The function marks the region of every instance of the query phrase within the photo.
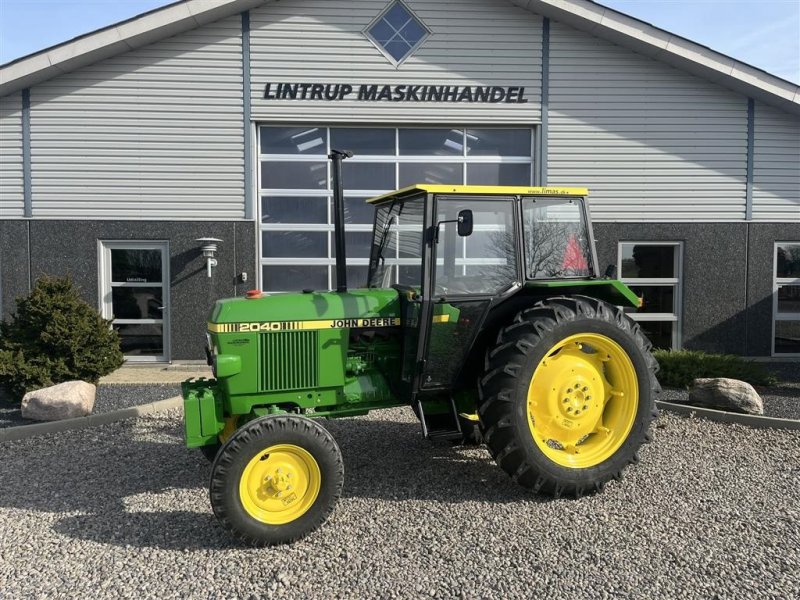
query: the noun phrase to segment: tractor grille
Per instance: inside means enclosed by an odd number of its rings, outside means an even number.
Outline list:
[[[314,388],[318,386],[318,331],[296,331],[295,332],[261,333],[259,339],[259,354],[260,360],[259,383],[260,391],[279,391]]]

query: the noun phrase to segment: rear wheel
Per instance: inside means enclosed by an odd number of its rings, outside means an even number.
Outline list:
[[[249,545],[260,546],[291,542],[306,535],[320,526],[328,517],[341,494],[344,472],[341,452],[331,434],[318,423],[304,417],[289,415],[277,415],[254,419],[233,433],[219,452],[212,467],[210,494],[212,507],[221,524],[235,536]]]
[[[480,383],[481,393],[479,415],[486,442],[497,463],[516,481],[525,487],[557,496],[566,494],[578,496],[591,491],[599,491],[610,479],[619,477],[626,466],[637,461],[639,448],[648,438],[649,425],[655,415],[654,396],[660,389],[655,376],[657,363],[650,353],[651,346],[636,324],[619,309],[596,299],[577,296],[550,299],[518,314],[514,322],[499,333],[497,345],[487,353],[486,372]]]

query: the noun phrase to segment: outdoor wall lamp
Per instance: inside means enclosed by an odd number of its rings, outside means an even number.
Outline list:
[[[224,240],[208,237],[204,237],[202,238],[198,238],[194,241],[204,244],[201,247],[203,255],[206,259],[207,275],[210,279],[212,276],[212,269],[217,266],[218,263],[215,257],[217,250],[217,244],[222,242]]]

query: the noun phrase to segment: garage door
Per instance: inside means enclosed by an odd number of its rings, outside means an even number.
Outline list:
[[[336,288],[330,168],[327,158],[331,148],[352,150],[355,156],[343,163],[348,279],[349,287],[360,287],[366,284],[374,208],[364,202],[368,198],[416,183],[503,185],[532,185],[533,134],[530,128],[401,128],[387,127],[261,126],[259,130],[259,165],[261,288],[270,291]]]

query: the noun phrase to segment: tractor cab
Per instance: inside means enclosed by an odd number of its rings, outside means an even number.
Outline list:
[[[451,420],[442,415],[436,423],[453,424],[440,429],[439,437],[461,437],[454,391],[471,385],[469,354],[499,306],[530,288],[549,283],[583,282],[596,278],[597,266],[585,197],[588,191],[580,188],[539,188],[431,185],[418,184],[370,200],[376,207],[368,279],[368,288],[395,288],[400,296],[403,348],[400,393],[409,398],[419,416],[423,414],[425,402],[434,399],[432,410],[441,414],[444,403],[450,406]],[[436,437],[424,420],[421,416],[425,436]]]

